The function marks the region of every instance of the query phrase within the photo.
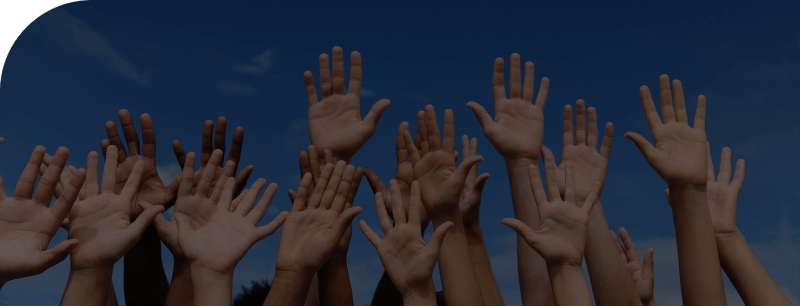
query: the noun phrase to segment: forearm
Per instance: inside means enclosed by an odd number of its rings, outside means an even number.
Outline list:
[[[353,301],[352,291],[347,264],[347,260],[345,255],[333,255],[318,273],[320,305],[332,305],[353,306]]]
[[[792,305],[758,260],[748,245],[745,238],[742,233],[738,232],[721,235],[716,235],[716,243],[719,254],[719,258],[721,265],[746,305]]]
[[[62,297],[61,305],[65,306],[69,305],[84,306],[101,306],[105,305],[108,297],[109,284],[111,281],[113,266],[91,269],[71,270],[68,279],[64,294]]]
[[[398,306],[401,306],[402,296],[393,283],[386,272],[384,272],[377,286],[372,300],[370,305]]]
[[[232,281],[233,271],[226,273],[221,273],[200,267],[191,267],[191,271],[194,296],[195,306],[201,306],[208,305],[213,306],[226,305],[230,305],[232,300]]]
[[[705,186],[692,187],[680,186],[670,186],[670,203],[672,207],[678,252],[680,280],[683,304],[688,306],[697,305],[725,305],[725,299],[720,266],[712,224],[706,196]]]
[[[189,305],[194,305],[194,298],[192,278],[191,270],[187,261],[183,259],[176,258],[173,270],[172,280],[169,287],[165,304],[166,306]]]
[[[634,284],[625,264],[621,261],[615,244],[609,237],[609,228],[599,199],[593,206],[590,214],[590,218],[587,230],[587,240],[585,250],[585,257],[587,268],[592,285],[592,289],[596,305],[642,305]],[[578,199],[579,204],[583,200]]]
[[[442,224],[447,221],[452,221],[454,224],[445,237],[441,248],[439,260],[439,267],[443,289],[446,301],[451,305],[484,305],[483,299],[478,282],[476,274],[471,262],[467,240],[464,228],[459,211],[455,210],[448,215],[436,216],[433,220],[434,228],[438,228]]]
[[[500,291],[492,272],[490,261],[485,245],[481,229],[476,217],[475,222],[468,222],[464,225],[472,264],[475,268],[475,271],[484,301],[486,305],[505,305]]]
[[[113,283],[109,283],[109,288],[106,300],[105,306],[116,306],[118,305],[116,296],[115,291],[113,285]]]
[[[278,270],[276,271],[272,286],[266,299],[263,305],[265,306],[276,305],[283,305],[290,306],[295,305],[299,306],[304,304],[313,275],[306,275],[295,272]]]
[[[555,304],[559,306],[576,306],[583,305],[592,306],[592,297],[589,292],[588,287],[584,278],[581,267],[572,266],[564,264],[565,265],[553,266],[548,267],[549,278],[552,285]]]
[[[315,273],[310,284],[304,306],[320,306],[320,301],[319,282],[318,273]]]
[[[553,295],[549,279],[547,275],[547,269],[545,261],[536,251],[532,249],[523,238],[517,234],[517,257],[520,288],[523,304],[528,306],[549,305],[554,305]],[[538,210],[533,195],[528,174],[528,166],[537,162],[537,160],[506,160],[513,205],[516,218],[532,228],[538,228],[539,222]]]
[[[126,304],[131,305],[164,305],[169,288],[169,284],[165,273],[161,259],[161,243],[153,225],[150,225],[133,248],[124,255],[124,293]]]

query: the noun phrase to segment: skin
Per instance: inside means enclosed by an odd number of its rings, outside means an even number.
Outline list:
[[[163,211],[163,206],[150,205],[148,209],[143,209],[136,220],[131,222],[134,213],[131,204],[137,193],[144,170],[144,162],[137,162],[131,170],[128,179],[119,194],[116,193],[118,172],[117,157],[118,152],[115,146],[111,145],[107,154],[101,184],[98,186],[98,163],[99,155],[95,152],[90,153],[87,160],[88,172],[86,179],[86,198],[75,203],[70,213],[70,219],[68,231],[70,239],[77,239],[79,243],[70,253],[70,276],[60,305],[106,305],[113,266],[124,254],[134,246],[156,215]]]
[[[255,205],[257,197],[266,184],[266,180],[258,179],[244,195],[234,200],[235,178],[229,177],[217,181],[214,187],[211,183],[216,171],[216,164],[220,161],[223,154],[220,150],[215,150],[210,158],[209,167],[205,168],[199,183],[195,185],[193,179],[195,157],[194,153],[189,153],[186,159],[174,215],[172,221],[168,221],[161,215],[155,220],[156,228],[170,241],[177,240],[177,246],[171,246],[181,251],[189,263],[192,280],[195,305],[219,305],[230,304],[233,273],[236,265],[246,253],[252,245],[274,233],[287,217],[288,213],[283,212],[268,224],[260,227],[256,226],[264,216],[277,189],[277,185],[273,183],[268,186],[260,201]],[[225,167],[232,167],[234,162],[229,160]],[[236,208],[231,210],[234,201],[238,202]]]
[[[311,196],[307,196],[312,179],[311,173],[304,175],[291,210],[287,218],[281,236],[276,265],[276,272],[271,289],[263,305],[301,305],[305,302],[310,284],[315,273],[321,269],[333,255],[354,217],[362,211],[360,207],[345,208],[347,199],[345,195],[350,187],[355,170],[352,165],[345,166],[345,161],[339,161],[336,166],[329,164],[325,166]]]
[[[64,260],[69,253],[78,243],[78,239],[70,239],[60,243],[51,249],[47,249],[48,244],[75,202],[82,182],[85,176],[85,170],[79,169],[54,204],[50,206],[57,179],[63,170],[69,154],[66,148],[59,148],[55,156],[53,166],[46,170],[34,192],[34,184],[38,176],[37,171],[45,153],[45,147],[36,146],[17,184],[13,195],[7,196],[1,177],[0,181],[0,287],[10,280],[38,274]],[[4,140],[0,136],[0,144]]]
[[[575,121],[573,125],[572,105],[565,105],[563,115],[563,146],[561,163],[556,169],[556,175],[560,190],[565,190],[566,164],[572,164],[575,175],[575,190],[577,203],[582,203],[588,196],[595,182],[600,182],[602,192],[613,139],[613,126],[610,122],[606,124],[602,144],[598,150],[599,135],[596,109],[592,107],[587,108],[584,100],[580,99],[575,102]],[[609,229],[602,205],[598,199],[591,212],[585,258],[595,300],[598,305],[641,305],[634,285],[629,276],[624,264],[620,263],[613,243],[608,240],[606,233]],[[544,154],[552,156],[552,152],[546,146],[543,150]]]
[[[394,227],[388,215],[381,194],[376,195],[376,208],[381,227],[384,233],[383,240],[370,228],[364,220],[360,220],[360,226],[363,233],[376,249],[387,273],[403,298],[403,305],[436,305],[436,295],[432,275],[445,235],[452,226],[452,222],[447,222],[436,229],[431,239],[430,243],[426,244],[423,238],[420,223],[421,211],[420,185],[415,180],[412,185],[409,215],[407,220],[402,206],[402,201],[398,182],[391,180],[390,186],[395,208]]]
[[[646,117],[655,142],[655,146],[639,134],[631,132],[626,133],[625,137],[632,140],[640,150],[649,164],[670,187],[670,203],[673,213],[678,251],[682,298],[684,305],[726,305],[719,261],[712,222],[707,201],[707,170],[705,122],[706,98],[701,95],[698,99],[694,127],[689,127],[682,85],[677,79],[672,82],[674,89],[674,104],[668,75],[662,75],[659,80],[661,96],[660,100],[663,122],[657,113],[648,86],[643,86],[639,89]]]
[[[351,54],[351,63],[349,89],[345,95],[345,72],[342,47],[333,47],[332,75],[328,54],[323,54],[319,57],[320,79],[319,98],[316,90],[312,73],[308,70],[303,75],[309,107],[308,117],[311,142],[315,145],[318,150],[317,154],[321,157],[325,149],[331,150],[335,160],[344,160],[349,163],[350,159],[372,136],[380,118],[385,110],[391,104],[388,99],[379,100],[362,120],[360,112],[360,97],[362,77],[361,54],[355,50]]]
[[[408,132],[404,132],[404,138],[410,154],[414,176],[420,184],[422,202],[433,223],[435,230],[448,221],[454,224],[444,241],[440,256],[439,265],[445,299],[450,303],[456,305],[484,305],[483,299],[474,269],[471,263],[466,235],[458,204],[469,169],[483,159],[479,154],[468,157],[456,168],[454,157],[455,137],[453,110],[445,111],[444,136],[442,142],[433,106],[429,104],[426,108],[428,143],[429,151],[423,158],[419,154]]]
[[[555,162],[553,157],[545,154],[545,170],[548,192],[550,198],[548,202],[540,176],[540,171],[536,165],[530,165],[529,170],[529,175],[531,182],[531,188],[537,201],[539,211],[542,221],[535,231],[518,219],[506,218],[502,222],[516,231],[534,249],[543,257],[547,264],[548,273],[553,289],[554,300],[556,305],[593,305],[592,298],[582,273],[582,265],[584,249],[587,239],[587,231],[590,218],[589,214],[600,190],[600,183],[596,182],[582,207],[576,205],[575,178],[571,162],[566,164],[566,187],[562,200],[555,173]]]
[[[526,61],[524,83],[521,76],[519,54],[513,53],[510,58],[511,62],[510,69],[509,95],[506,94],[503,76],[504,62],[502,58],[495,59],[492,82],[495,104],[495,119],[477,102],[470,102],[466,105],[474,112],[487,138],[506,161],[513,205],[516,218],[532,228],[537,228],[539,224],[539,216],[535,200],[531,191],[528,175],[528,165],[537,164],[544,135],[544,117],[543,113],[549,88],[549,81],[547,77],[542,78],[534,105],[534,64]],[[552,293],[545,262],[522,238],[518,236],[517,249],[518,272],[523,305],[554,305]]]
[[[760,263],[750,248],[744,236],[739,230],[736,224],[737,217],[736,213],[738,196],[745,179],[745,162],[742,158],[737,161],[732,180],[731,177],[731,151],[729,147],[722,148],[718,177],[713,176],[715,172],[710,152],[710,146],[707,146],[707,177],[708,206],[710,210],[718,254],[721,265],[746,305],[792,305],[788,299]],[[667,189],[667,197],[671,193]]]
[[[644,266],[639,260],[638,252],[633,242],[625,229],[626,228],[619,228],[619,235],[623,243],[621,244],[612,230],[610,230],[612,238],[616,245],[623,262],[626,266],[631,277],[636,287],[637,292],[642,304],[648,306],[658,306],[653,298],[654,282],[654,278],[653,269],[654,271],[653,259],[654,249],[651,248],[647,250],[644,256]]]

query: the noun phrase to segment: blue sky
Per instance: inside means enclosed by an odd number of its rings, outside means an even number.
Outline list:
[[[524,5],[461,5],[426,4],[425,8],[384,4],[241,3],[196,1],[190,3],[89,1],[69,4],[44,14],[23,32],[8,55],[0,91],[0,135],[7,139],[0,149],[0,163],[7,190],[12,190],[34,145],[45,145],[52,154],[59,145],[71,148],[70,164],[83,167],[88,151],[99,150],[106,120],[117,120],[117,110],[127,108],[136,118],[145,111],[153,117],[158,142],[157,160],[162,177],[174,177],[178,172],[170,141],[180,139],[187,151],[199,151],[203,121],[225,115],[229,123],[229,142],[234,127],[241,124],[247,130],[241,163],[256,165],[255,175],[279,184],[280,190],[266,219],[291,207],[285,190],[298,186],[297,153],[308,145],[307,106],[301,73],[310,69],[318,80],[318,56],[339,45],[348,53],[356,49],[363,55],[364,79],[362,115],[381,97],[392,100],[373,137],[351,161],[358,166],[373,168],[387,182],[394,174],[394,145],[398,123],[415,120],[415,113],[427,104],[454,109],[457,133],[478,137],[479,151],[485,158],[478,170],[492,174],[485,188],[481,220],[495,274],[508,305],[519,305],[514,233],[499,221],[513,215],[504,161],[487,141],[466,102],[478,101],[493,115],[491,78],[493,59],[516,53],[535,63],[537,86],[541,77],[550,77],[551,86],[545,113],[545,144],[560,156],[562,106],[581,98],[597,109],[600,123],[614,122],[616,133],[602,202],[611,228],[626,227],[640,250],[655,246],[656,301],[661,305],[681,305],[672,216],[662,190],[667,187],[623,133],[632,130],[650,138],[637,91],[642,84],[655,89],[660,73],[682,80],[691,110],[699,93],[708,96],[707,132],[716,164],[722,146],[731,146],[734,158],[747,160],[747,176],[739,201],[739,226],[767,270],[797,306],[800,302],[800,160],[800,125],[797,118],[800,98],[800,5],[794,3],[731,2],[723,6],[699,3],[686,4],[532,3]],[[0,292],[0,302],[8,304],[49,305],[59,302],[69,270],[66,261],[40,275],[10,282]],[[383,268],[373,248],[356,228],[349,256],[356,305],[368,304]],[[279,232],[255,245],[236,268],[234,294],[250,280],[273,277]],[[372,195],[365,179],[355,202],[365,209],[360,217],[377,226]],[[123,303],[121,262],[116,265],[114,279],[119,299]],[[729,282],[725,282],[730,305],[742,304]],[[173,260],[168,250],[162,250],[169,276]],[[60,230],[50,245],[63,241],[67,232]]]

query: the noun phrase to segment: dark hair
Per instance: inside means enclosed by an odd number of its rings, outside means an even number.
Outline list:
[[[262,306],[270,290],[271,286],[266,278],[259,281],[251,281],[251,287],[249,288],[242,286],[242,291],[233,301],[233,306],[249,306],[253,305],[258,306]]]

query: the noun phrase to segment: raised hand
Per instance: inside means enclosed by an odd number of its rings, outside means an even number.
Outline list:
[[[434,108],[432,105],[427,105],[425,113],[427,118],[426,123],[429,150],[423,158],[414,144],[408,131],[403,132],[406,146],[410,153],[414,176],[420,184],[423,203],[426,211],[433,219],[454,212],[459,212],[459,202],[466,178],[470,169],[484,159],[479,155],[472,155],[463,159],[460,165],[456,168],[454,156],[455,136],[453,111],[449,109],[445,111],[444,136],[443,141],[439,142],[441,138]]]
[[[520,55],[515,53],[511,56],[510,75],[510,95],[506,96],[504,80],[504,62],[502,58],[496,58],[494,65],[494,70],[492,82],[494,92],[495,108],[495,116],[494,120],[481,105],[475,102],[469,102],[467,106],[472,109],[483,129],[485,135],[501,155],[508,161],[513,161],[521,159],[537,161],[540,151],[540,147],[543,141],[544,121],[543,109],[545,105],[549,87],[549,81],[547,77],[542,78],[535,104],[533,104],[534,90],[534,63],[526,62],[525,69],[524,85],[520,73]]]
[[[383,99],[374,104],[371,110],[362,121],[360,103],[362,76],[361,57],[359,52],[355,51],[351,53],[351,63],[349,89],[345,95],[345,71],[342,47],[333,47],[333,73],[331,78],[329,58],[327,54],[322,54],[319,59],[320,71],[320,88],[321,100],[318,99],[312,74],[309,70],[304,73],[304,80],[309,107],[308,119],[311,142],[320,150],[316,153],[322,154],[325,149],[331,149],[334,158],[348,161],[372,136],[380,118],[385,110],[390,104],[389,99]]]
[[[562,192],[566,190],[565,183],[566,164],[571,163],[573,167],[575,182],[576,199],[579,206],[591,191],[595,182],[600,182],[602,192],[613,136],[613,124],[609,122],[605,127],[604,137],[599,152],[597,148],[598,142],[598,136],[597,115],[594,107],[588,108],[588,125],[587,121],[587,110],[583,100],[579,99],[576,103],[576,121],[574,127],[572,119],[572,109],[570,105],[565,105],[563,117],[563,150],[561,163],[556,169],[557,180],[559,188]],[[551,152],[546,147],[542,151]]]
[[[464,223],[477,223],[479,218],[479,211],[482,193],[484,186],[490,175],[486,172],[477,177],[477,164],[471,167],[467,175],[459,203],[459,206]],[[477,139],[472,137],[471,142],[466,135],[462,135],[462,154],[464,159],[477,154]]]
[[[293,204],[292,209],[285,222],[280,241],[276,269],[283,272],[287,271],[310,277],[324,265],[339,245],[349,225],[354,217],[361,212],[361,207],[353,207],[345,209],[347,199],[345,195],[350,188],[355,170],[352,165],[348,165],[343,161],[339,161],[336,165],[328,164],[324,168],[311,196],[307,197],[312,178],[311,174],[304,175]]]
[[[420,223],[421,200],[419,182],[412,182],[409,214],[407,218],[401,206],[402,202],[399,184],[395,181],[390,181],[391,195],[394,199],[394,227],[387,213],[382,196],[380,192],[375,196],[379,222],[384,233],[383,240],[370,228],[364,220],[360,220],[360,226],[365,236],[375,247],[388,275],[402,296],[406,305],[421,305],[425,303],[432,305],[436,304],[435,290],[432,278],[433,269],[437,261],[444,237],[454,223],[448,221],[436,229],[431,239],[430,243],[426,244],[423,238]]]
[[[644,256],[644,266],[639,260],[639,256],[636,248],[625,228],[619,228],[619,235],[624,245],[620,244],[615,235],[613,230],[609,230],[616,244],[621,256],[636,287],[637,292],[644,306],[651,306],[656,305],[653,298],[654,282],[654,267],[653,260],[654,248],[647,249]]]
[[[194,174],[195,180],[201,176],[205,169],[214,150],[221,150],[224,154],[226,147],[225,143],[227,119],[221,115],[217,120],[215,132],[214,122],[210,120],[205,121],[203,126],[201,163],[200,167]],[[233,162],[235,165],[224,174],[228,177],[233,177],[238,167],[241,155],[242,146],[244,139],[244,129],[240,126],[235,129],[230,151],[227,160]],[[246,185],[248,180],[254,169],[254,165],[249,165],[236,175],[236,187],[234,191],[234,197],[239,195]],[[186,157],[184,149],[179,140],[173,140],[173,150],[180,165],[183,169]],[[222,164],[218,164],[214,176],[213,184],[222,176],[223,172]],[[214,137],[212,146],[212,133]]]
[[[550,155],[545,154],[545,174],[547,183],[549,202],[543,187],[538,166],[534,165],[529,165],[529,174],[531,185],[537,204],[541,221],[538,229],[534,230],[517,219],[509,218],[503,219],[503,223],[518,232],[532,248],[538,252],[545,260],[549,267],[566,265],[581,268],[586,240],[589,214],[599,192],[600,183],[596,182],[581,208],[576,202],[575,185],[572,163],[566,163],[566,187],[563,200],[556,179],[554,158]]]
[[[144,210],[137,203],[144,201],[154,205],[169,208],[174,204],[179,180],[178,177],[166,187],[157,173],[155,156],[156,152],[156,139],[152,121],[147,113],[141,115],[141,123],[143,143],[140,156],[140,142],[130,114],[126,109],[118,111],[125,139],[128,145],[127,153],[113,121],[108,121],[105,126],[109,138],[101,142],[102,151],[105,159],[109,159],[108,149],[112,144],[119,153],[115,155],[119,163],[116,173],[116,193],[120,193],[124,186],[134,166],[138,161],[142,161],[143,171],[139,181],[141,185],[131,201],[131,213],[135,218]]]
[[[14,194],[10,197],[6,195],[2,180],[0,177],[0,287],[9,280],[35,275],[62,261],[79,242],[75,239],[69,239],[48,250],[47,246],[58,229],[59,225],[69,212],[75,200],[86,173],[83,169],[78,169],[65,189],[52,206],[50,204],[56,183],[66,163],[69,154],[66,148],[59,148],[54,157],[52,165],[43,175],[34,193],[34,184],[37,178],[39,167],[45,154],[45,148],[39,145],[34,150],[17,184]],[[0,143],[4,140],[0,136]]]
[[[710,212],[715,235],[719,237],[739,232],[736,222],[737,218],[737,206],[738,194],[742,187],[745,177],[745,162],[743,158],[737,161],[732,181],[731,178],[731,151],[729,147],[724,147],[721,152],[721,157],[718,175],[715,180],[715,171],[710,151],[710,146],[707,146],[707,175],[708,179],[707,184],[707,200]],[[664,190],[669,198],[669,189]]]
[[[163,211],[163,206],[153,206],[144,210],[134,222],[131,202],[137,193],[144,169],[144,161],[137,162],[131,170],[124,187],[119,194],[115,194],[118,174],[117,157],[118,151],[114,145],[110,145],[106,157],[101,186],[98,185],[98,163],[99,155],[95,152],[89,153],[87,162],[88,172],[86,183],[86,198],[75,203],[73,208],[70,212],[70,219],[68,230],[70,239],[76,239],[80,243],[71,251],[71,270],[100,269],[108,269],[136,244],[143,232],[152,221],[156,215]]]
[[[688,121],[682,85],[679,80],[672,80],[672,91],[668,75],[662,75],[659,80],[660,86],[660,101],[663,123],[655,107],[648,87],[643,85],[640,89],[640,94],[646,118],[650,127],[655,144],[655,148],[642,135],[632,132],[625,133],[625,137],[633,141],[645,157],[649,165],[670,185],[676,184],[690,186],[700,186],[705,187],[707,179],[707,160],[704,156],[706,151],[705,117],[706,111],[706,100],[704,96],[698,96],[697,107],[693,128],[688,125]],[[674,91],[674,105],[673,103],[673,89]]]

